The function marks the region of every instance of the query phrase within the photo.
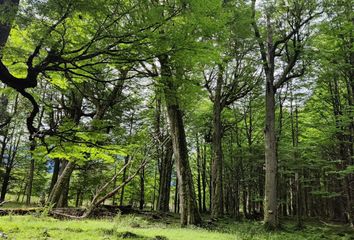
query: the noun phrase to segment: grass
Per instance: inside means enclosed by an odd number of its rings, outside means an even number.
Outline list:
[[[82,220],[59,220],[36,214],[37,215],[17,216],[8,216],[0,217],[0,232],[6,234],[7,239],[24,239],[28,240],[33,239],[57,239],[70,240],[127,239],[154,240],[203,240],[208,239],[213,240],[276,240],[280,239],[291,240],[303,240],[330,239],[349,240],[354,239],[354,232],[346,227],[340,225],[336,225],[308,223],[306,229],[297,232],[291,222],[284,225],[284,230],[276,232],[265,232],[260,222],[236,222],[229,219],[225,219],[209,229],[193,227],[184,228],[180,228],[176,217],[160,220],[153,220],[148,217],[135,216],[131,215],[123,216],[118,216],[112,219]],[[0,233],[0,239],[3,237]]]

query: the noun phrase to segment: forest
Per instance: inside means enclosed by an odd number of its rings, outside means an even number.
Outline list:
[[[0,239],[148,239],[152,240],[207,239],[337,239],[354,240],[354,52],[353,45],[354,13],[352,0],[0,0]]]

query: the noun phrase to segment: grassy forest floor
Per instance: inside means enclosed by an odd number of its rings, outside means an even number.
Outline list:
[[[289,240],[314,239],[340,239],[347,240],[354,239],[354,231],[347,227],[342,225],[329,224],[323,222],[305,221],[306,228],[300,231],[295,229],[294,224],[291,220],[284,220],[283,231],[269,232],[264,231],[261,222],[252,221],[236,221],[226,218],[220,221],[216,224],[211,224],[202,228],[196,227],[180,228],[178,222],[178,215],[172,215],[159,219],[152,218],[153,215],[119,215],[113,218],[94,219],[82,220],[59,220],[44,215],[43,213],[37,212],[30,215],[23,216],[11,215],[0,217],[0,239],[56,239],[68,240],[95,239],[129,239],[152,240],[202,240],[206,239],[225,240],[258,240],[268,239],[273,240],[284,239]]]

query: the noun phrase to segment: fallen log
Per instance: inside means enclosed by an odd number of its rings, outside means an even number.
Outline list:
[[[10,209],[0,209],[0,216],[15,215],[24,215],[36,213],[41,212],[45,209],[41,208],[12,208]]]

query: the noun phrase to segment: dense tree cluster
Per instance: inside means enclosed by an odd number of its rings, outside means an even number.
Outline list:
[[[51,208],[73,206],[86,207],[85,218],[100,204],[127,205],[165,212],[172,211],[180,213],[182,225],[202,223],[201,213],[210,213],[213,220],[227,215],[235,218],[264,219],[265,226],[270,229],[279,227],[281,216],[296,216],[300,228],[304,217],[318,217],[354,224],[354,93],[353,14],[351,1],[293,0],[270,1],[216,0],[59,0],[0,0],[0,202],[11,201],[45,205]]]

